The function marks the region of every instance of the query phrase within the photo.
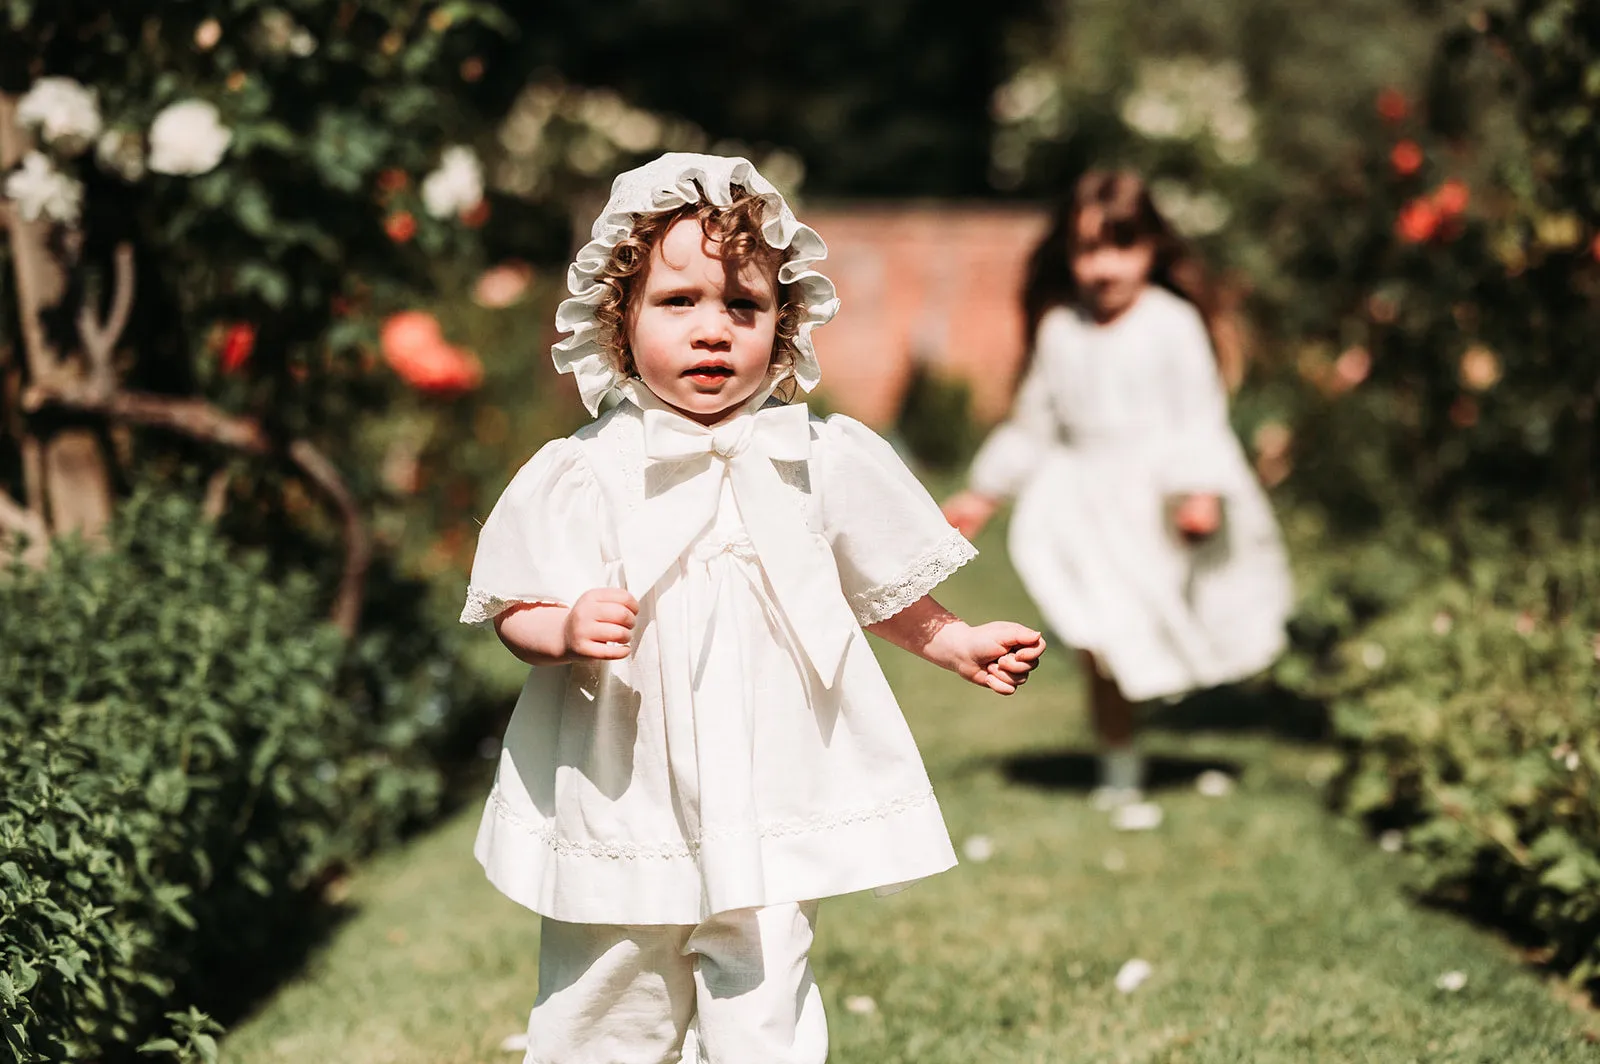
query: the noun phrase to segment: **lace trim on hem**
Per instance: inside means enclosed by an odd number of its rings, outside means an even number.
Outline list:
[[[849,604],[859,624],[866,627],[888,619],[917,601],[958,569],[977,556],[977,551],[961,534],[952,529],[949,536],[941,540],[915,561],[896,580],[849,596]]]
[[[465,603],[459,618],[460,623],[471,625],[481,625],[489,623],[502,612],[512,606],[523,603],[544,605],[561,606],[566,604],[553,599],[539,598],[503,598],[474,587],[469,587]]]
[[[490,799],[498,816],[529,833],[558,856],[592,857],[610,859],[687,859],[696,857],[704,841],[743,834],[738,828],[706,831],[698,838],[684,842],[641,843],[633,842],[611,843],[567,839],[558,835],[552,822],[532,823],[514,811],[497,788],[491,792]],[[891,817],[935,802],[934,792],[929,790],[902,796],[872,807],[771,822],[758,827],[753,834],[762,839],[778,838],[832,829]]]

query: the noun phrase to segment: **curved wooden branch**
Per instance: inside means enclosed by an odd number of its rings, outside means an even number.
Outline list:
[[[110,392],[115,386],[116,380],[113,359],[116,345],[127,325],[131,312],[135,287],[133,246],[125,241],[116,246],[113,261],[113,289],[110,309],[104,322],[100,320],[91,300],[86,299],[77,315],[77,328],[89,365],[90,382],[103,392]]]
[[[256,419],[231,415],[205,400],[126,391],[104,394],[87,382],[71,382],[32,386],[22,393],[23,410],[34,412],[47,406],[99,415],[118,422],[156,428],[263,457],[277,452],[275,442]],[[358,506],[336,466],[308,440],[291,440],[286,451],[288,458],[313,485],[323,493],[339,513],[344,537],[344,568],[330,617],[347,637],[356,633],[361,611],[366,576],[371,560],[370,541]]]

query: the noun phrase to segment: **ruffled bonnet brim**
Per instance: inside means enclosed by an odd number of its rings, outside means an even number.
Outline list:
[[[832,319],[840,304],[832,281],[812,266],[826,257],[826,245],[815,231],[799,222],[781,194],[745,158],[670,152],[649,163],[616,177],[607,204],[592,226],[590,239],[568,269],[567,284],[571,296],[557,307],[557,331],[571,334],[551,348],[556,370],[574,375],[583,402],[592,415],[597,414],[605,397],[626,380],[606,355],[602,325],[595,312],[607,289],[597,279],[616,245],[630,234],[640,214],[673,210],[704,197],[717,206],[731,205],[735,185],[763,200],[762,236],[773,249],[793,251],[779,269],[778,282],[797,287],[805,307],[794,342],[797,354],[791,373],[798,385],[809,393],[821,379],[811,335],[814,328]]]

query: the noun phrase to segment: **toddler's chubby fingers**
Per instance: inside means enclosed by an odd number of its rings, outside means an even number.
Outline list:
[[[626,610],[631,614],[637,614],[639,605],[635,597],[624,588],[602,587],[593,590],[587,593],[587,597],[591,597],[596,603],[614,604]]]
[[[631,651],[630,645],[625,641],[611,641],[582,638],[574,642],[573,651],[578,657],[595,660],[619,660],[627,657]]]
[[[590,616],[596,622],[620,626],[625,629],[630,630],[636,625],[637,607],[630,607],[624,602],[603,600],[595,603],[591,610]]]

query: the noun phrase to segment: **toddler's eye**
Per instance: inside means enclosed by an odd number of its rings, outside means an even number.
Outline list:
[[[671,306],[684,307],[692,305],[691,299],[685,295],[676,295],[667,297],[663,302],[663,305]]]
[[[730,309],[749,312],[760,310],[759,304],[755,300],[741,298],[737,298],[730,301],[728,305]]]

